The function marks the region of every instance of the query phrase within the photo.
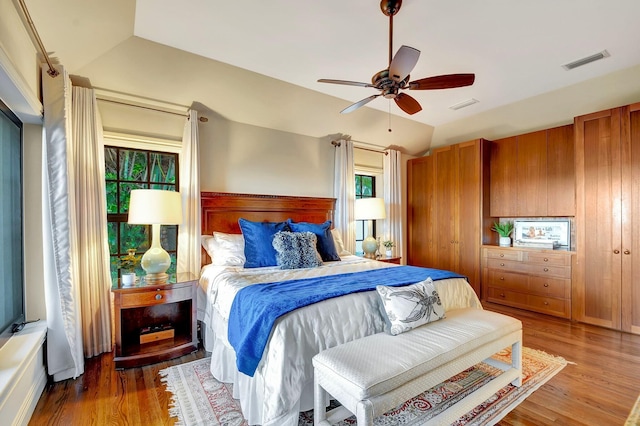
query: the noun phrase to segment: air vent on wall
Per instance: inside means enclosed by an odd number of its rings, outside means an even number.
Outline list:
[[[453,105],[449,107],[449,109],[456,110],[458,110],[469,106],[479,102],[477,99],[471,98],[469,99]]]
[[[602,51],[597,53],[577,60],[562,66],[565,70],[570,70],[587,64],[611,56],[607,50]]]

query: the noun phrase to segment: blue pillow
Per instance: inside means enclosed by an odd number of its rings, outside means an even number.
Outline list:
[[[288,231],[289,228],[286,222],[254,222],[241,218],[238,221],[243,235],[245,244],[244,251],[246,261],[244,265],[245,268],[251,268],[273,266],[277,266],[276,252],[272,244],[274,235],[280,231]]]
[[[316,248],[317,236],[311,232],[293,232],[283,231],[275,234],[273,240],[273,246],[277,252],[276,257],[278,265],[283,269],[311,268],[321,266],[322,262],[321,258]]]
[[[313,232],[317,238],[317,249],[320,254],[323,261],[339,261],[341,260],[336,249],[333,238],[331,234],[331,221],[329,220],[321,224],[318,224],[303,222],[294,223],[291,219],[287,219],[287,223],[292,232]]]

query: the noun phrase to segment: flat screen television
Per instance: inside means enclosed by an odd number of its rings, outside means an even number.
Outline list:
[[[23,220],[22,123],[9,109],[4,103],[0,100],[0,348],[4,345],[11,336],[12,324],[24,322],[25,318],[25,299],[23,255]]]

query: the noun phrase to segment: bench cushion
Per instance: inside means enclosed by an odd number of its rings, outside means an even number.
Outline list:
[[[445,319],[418,327],[409,332],[395,336],[384,333],[379,333],[334,347],[320,353],[313,358],[313,364],[317,372],[339,387],[347,394],[358,400],[364,400],[375,396],[382,395],[459,357],[507,334],[522,329],[521,321],[508,316],[480,309],[467,308],[448,311]],[[460,371],[452,371],[452,376]]]

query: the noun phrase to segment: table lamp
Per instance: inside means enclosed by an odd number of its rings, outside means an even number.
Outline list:
[[[173,191],[150,189],[136,189],[131,191],[128,220],[128,224],[152,225],[152,245],[142,257],[141,264],[146,273],[145,279],[147,283],[154,284],[167,282],[168,276],[166,272],[171,263],[170,255],[162,248],[160,238],[160,225],[178,225],[182,223],[182,205],[180,193]]]
[[[384,200],[381,198],[363,198],[355,200],[355,220],[371,220],[386,219],[386,214]],[[362,248],[366,258],[375,259],[379,244],[377,240],[372,235],[372,226],[369,226],[369,235],[362,241]]]

